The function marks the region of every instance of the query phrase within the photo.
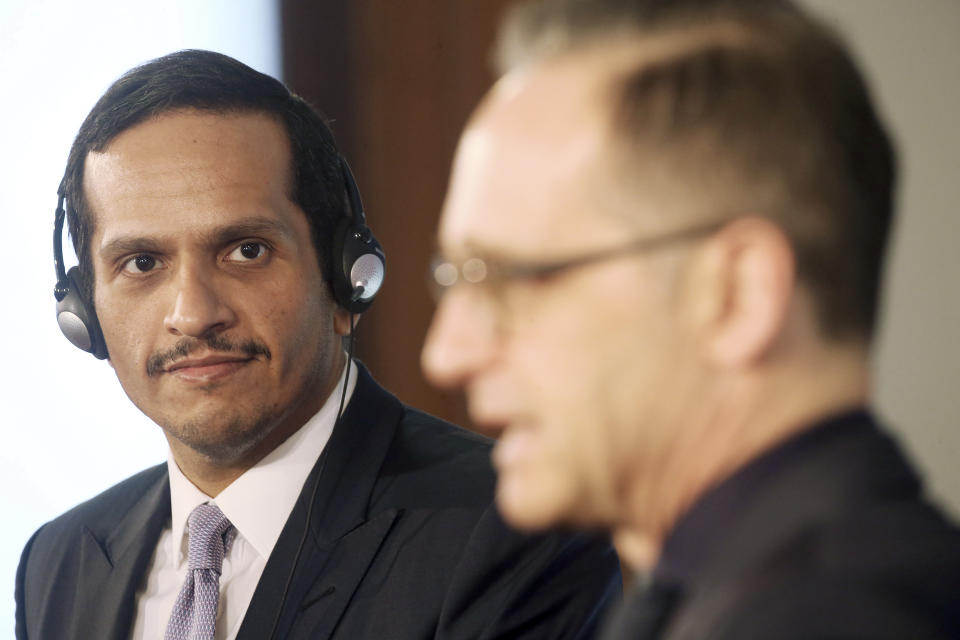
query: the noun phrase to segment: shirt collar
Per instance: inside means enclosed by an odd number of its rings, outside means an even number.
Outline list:
[[[199,505],[208,502],[216,504],[235,527],[240,535],[248,541],[263,559],[269,558],[309,474],[328,441],[335,425],[347,368],[346,366],[336,387],[319,411],[291,436],[244,473],[213,499],[201,492],[183,473],[170,454],[168,458],[172,520],[171,557],[178,568],[186,558],[184,536],[189,515]],[[344,407],[352,396],[357,380],[357,366],[351,362]]]

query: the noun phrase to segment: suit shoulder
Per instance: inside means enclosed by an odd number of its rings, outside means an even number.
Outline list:
[[[495,476],[490,460],[492,440],[409,407],[404,407],[403,415],[381,470],[381,493],[385,497],[417,502],[420,506],[485,508],[492,502],[495,484]],[[416,506],[408,504],[399,506]]]
[[[159,465],[132,476],[43,525],[29,540],[22,553],[16,580],[16,626],[18,636],[74,637],[68,629],[75,620],[74,615],[64,616],[63,611],[75,611],[90,588],[100,589],[103,575],[95,573],[98,567],[113,566],[110,557],[121,557],[128,549],[135,548],[136,562],[146,565],[153,548],[152,543],[136,547],[135,541],[152,539],[164,521],[169,519],[169,493],[166,478],[166,465]]]
[[[99,528],[107,528],[124,514],[149,490],[166,477],[167,473],[166,463],[162,463],[135,474],[76,506],[45,524],[35,535],[34,547],[42,547],[46,540],[66,534],[74,534],[80,527],[94,524]]]
[[[430,415],[422,411],[409,407],[405,407],[399,430],[400,443],[406,445],[405,452],[427,459],[432,457],[443,458],[454,456],[477,456],[485,458],[492,447],[492,440],[484,436]]]
[[[777,557],[745,578],[727,583],[711,601],[720,617],[713,626],[717,638],[818,638],[822,637],[867,638],[960,638],[960,531],[938,511],[920,500],[906,500],[872,505],[803,532],[779,550]],[[707,608],[689,618],[708,619]]]
[[[896,580],[861,580],[854,576],[830,575],[798,575],[791,579],[755,591],[748,597],[739,600],[712,624],[714,639],[745,640],[777,637],[785,640],[819,638],[841,638],[880,640],[907,638],[937,640],[960,637],[960,608],[955,591],[950,592],[944,584],[937,588],[930,584],[905,584]]]
[[[158,489],[158,483],[166,479],[166,464],[161,464],[134,475],[75,507],[40,527],[34,534],[23,550],[19,573],[26,583],[32,578],[53,571],[74,568],[79,560],[77,551],[84,537],[84,531],[89,530],[99,541],[107,538],[147,494]]]
[[[494,443],[489,438],[410,407],[405,406],[398,432],[393,444],[391,453],[422,463],[429,463],[447,459],[452,457],[486,459]]]

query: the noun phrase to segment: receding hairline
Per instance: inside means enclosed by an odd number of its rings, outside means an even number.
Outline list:
[[[793,19],[793,15],[770,13],[760,15],[719,14],[685,15],[677,19],[646,25],[631,23],[599,23],[576,29],[561,21],[539,26],[534,32],[520,19],[509,15],[503,24],[493,52],[493,59],[496,70],[501,76],[530,65],[565,59],[569,56],[584,57],[610,55],[610,59],[634,67],[664,63],[709,47],[719,47],[733,49],[774,50],[779,42],[763,30],[763,24],[774,20]]]
[[[527,75],[541,70],[562,67],[566,65],[589,67],[598,72],[591,80],[592,86],[582,85],[587,91],[599,89],[602,98],[615,103],[621,82],[646,68],[668,63],[711,48],[720,48],[732,51],[772,52],[780,48],[778,41],[759,29],[757,25],[741,19],[723,18],[713,22],[699,22],[681,23],[648,31],[635,26],[614,27],[608,31],[599,30],[565,40],[547,37],[548,42],[513,51],[514,45],[499,43],[497,60],[506,60],[500,52],[505,47],[514,52],[506,63],[498,64],[499,76],[491,90],[480,103],[471,118],[472,122],[482,117],[494,98]]]
[[[585,70],[584,78],[578,82],[578,90],[593,94],[588,98],[600,105],[611,137],[618,134],[615,112],[622,97],[623,86],[631,77],[649,68],[668,64],[710,49],[751,52],[759,54],[772,53],[782,49],[781,43],[749,21],[732,18],[723,18],[712,22],[684,22],[648,31],[632,25],[614,28],[608,32],[600,30],[577,37],[561,46],[559,42],[533,47],[528,55],[523,55],[506,67],[492,89],[474,112],[470,124],[480,121],[499,94],[509,93],[513,85],[522,83],[525,76],[568,66]]]
[[[683,22],[646,31],[634,25],[616,28],[610,33],[601,30],[578,38],[562,47],[552,48],[539,47],[517,64],[507,70],[472,116],[469,128],[483,122],[500,94],[511,94],[514,85],[523,85],[525,77],[567,68],[580,70],[578,81],[570,84],[597,107],[606,140],[602,158],[609,163],[607,172],[597,171],[619,182],[636,181],[636,163],[650,164],[653,169],[662,163],[663,157],[656,154],[668,151],[679,161],[690,156],[687,151],[670,148],[650,149],[648,153],[638,151],[634,140],[625,138],[617,113],[622,103],[624,86],[631,78],[647,69],[670,63],[712,49],[751,52],[761,55],[783,50],[782,44],[749,20],[725,17],[713,21]],[[676,196],[676,188],[682,188],[683,182],[674,176],[660,184],[667,190],[662,195]],[[625,196],[637,191],[624,183]],[[692,201],[691,214],[700,207]]]

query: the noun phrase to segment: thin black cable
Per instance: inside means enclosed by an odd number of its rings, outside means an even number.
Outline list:
[[[272,627],[269,638],[273,640],[275,635],[284,604],[288,593],[310,530],[312,513],[326,461],[329,442],[329,440],[321,455],[319,468],[313,483],[306,515],[306,522],[304,528],[291,569],[288,575]],[[339,405],[332,433],[336,431],[343,413],[354,349],[355,314],[350,314],[350,332],[348,338],[346,369]]]

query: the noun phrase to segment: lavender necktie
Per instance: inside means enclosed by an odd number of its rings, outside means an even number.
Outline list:
[[[219,581],[224,555],[235,535],[236,530],[217,505],[206,503],[194,508],[188,519],[188,570],[186,579],[174,605],[163,640],[213,640],[219,599]]]

